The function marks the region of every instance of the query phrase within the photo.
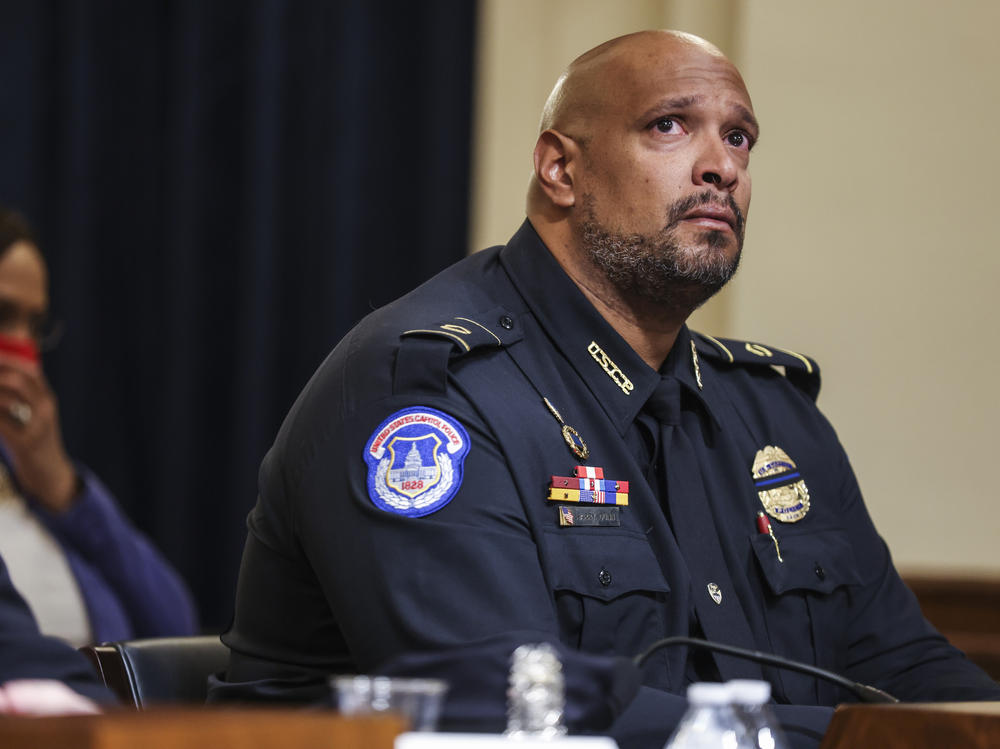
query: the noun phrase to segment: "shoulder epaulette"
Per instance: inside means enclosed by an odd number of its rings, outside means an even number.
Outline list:
[[[397,352],[394,375],[394,392],[422,392],[443,393],[446,387],[448,362],[454,358],[464,356],[470,352],[491,349],[500,349],[521,339],[523,334],[515,316],[501,307],[473,315],[460,315],[428,325],[417,325],[400,333],[401,341]]]
[[[720,362],[744,366],[769,366],[782,368],[787,379],[806,393],[814,400],[818,395],[821,383],[819,366],[813,359],[793,351],[773,346],[752,342],[728,339],[720,339],[704,334],[691,331],[699,355]]]
[[[502,308],[495,308],[486,312],[465,316],[460,315],[428,325],[420,325],[401,332],[402,337],[414,336],[423,337],[428,336],[446,338],[454,343],[459,354],[467,353],[475,349],[485,347],[501,348],[520,339],[522,334],[514,316]]]

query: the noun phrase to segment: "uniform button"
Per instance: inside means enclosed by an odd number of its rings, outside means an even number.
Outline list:
[[[606,587],[610,585],[612,581],[612,575],[606,568],[602,568],[599,573],[598,578],[599,581],[602,586]]]
[[[824,568],[817,562],[815,565],[814,571],[817,577],[821,580],[825,580],[826,574]]]
[[[507,330],[512,329],[514,325],[514,321],[510,316],[504,315],[499,320],[500,326]]]

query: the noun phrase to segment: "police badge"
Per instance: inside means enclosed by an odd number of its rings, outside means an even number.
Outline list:
[[[756,453],[752,468],[752,473],[759,497],[767,514],[778,521],[786,523],[797,522],[805,517],[810,507],[810,497],[805,483],[791,458],[778,446],[766,446]]]
[[[470,446],[468,434],[460,422],[445,414],[429,407],[414,407],[395,412],[374,431],[365,448],[363,456],[369,468],[367,486],[371,501],[382,510],[411,517],[419,517],[438,511],[454,497],[462,482],[464,461]]]

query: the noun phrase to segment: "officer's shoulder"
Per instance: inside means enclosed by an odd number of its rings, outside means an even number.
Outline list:
[[[488,331],[497,327],[498,319],[490,320],[488,313],[500,304],[491,292],[491,280],[497,272],[496,253],[491,248],[457,262],[403,295],[371,312],[348,335],[354,347],[396,348],[405,337],[430,337],[451,342],[464,352],[496,341]]]
[[[450,357],[460,357],[471,353],[501,349],[523,338],[519,327],[515,322],[518,315],[513,311],[501,305],[486,309],[454,309],[445,314],[428,316],[423,319],[413,319],[399,331],[400,347],[411,345],[417,340],[427,340],[440,343],[447,342]]]
[[[322,363],[305,388],[293,410],[321,414],[328,422],[331,414],[349,415],[364,411],[368,406],[394,396],[426,400],[425,396],[445,395],[450,376],[461,363],[490,352],[502,352],[504,347],[520,338],[525,311],[498,292],[496,253],[487,250],[459,261],[404,295],[371,311],[346,334]]]
[[[449,371],[466,361],[496,354],[523,338],[523,322],[526,312],[520,299],[506,296],[490,283],[490,272],[484,273],[449,273],[438,277],[389,305],[382,315],[376,313],[378,348],[387,346],[394,350],[393,393],[420,391],[443,392]],[[457,269],[462,271],[473,262],[463,262]]]
[[[395,351],[392,379],[392,392],[396,394],[412,393],[443,394],[447,391],[448,374],[463,361],[497,353],[522,338],[521,327],[514,312],[501,305],[483,309],[473,305],[453,304],[448,310],[432,309],[423,315],[408,316],[405,320],[394,316],[395,330],[385,329],[387,337],[395,339]]]
[[[520,320],[524,314],[519,299],[505,297],[495,280],[499,268],[496,262],[497,247],[475,254],[452,266],[391,304],[382,327],[383,332],[401,347],[412,345],[414,341],[429,341],[448,347],[450,357],[461,357],[472,353],[501,349],[522,338]]]
[[[791,350],[757,342],[713,337],[703,333],[692,331],[692,337],[695,343],[699,356],[726,365],[753,369],[764,367],[781,371],[789,381],[805,392],[814,400],[819,393],[821,382],[819,365],[812,358]]]

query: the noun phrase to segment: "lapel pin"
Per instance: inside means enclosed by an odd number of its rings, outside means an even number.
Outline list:
[[[559,412],[547,398],[543,396],[543,401],[549,410],[561,426],[561,431],[563,438],[567,445],[576,457],[582,460],[586,460],[589,456],[589,449],[577,430],[570,426],[564,421]]]

